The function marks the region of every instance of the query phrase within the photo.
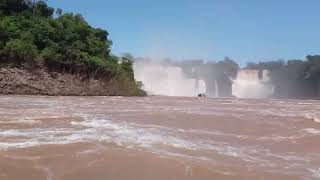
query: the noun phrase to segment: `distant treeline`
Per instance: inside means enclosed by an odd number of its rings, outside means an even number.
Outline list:
[[[111,54],[110,49],[112,43],[108,38],[108,31],[98,28],[94,28],[89,25],[80,14],[64,13],[60,8],[56,9],[49,7],[45,1],[39,0],[0,0],[0,63],[13,64],[17,65],[22,64],[36,64],[43,63],[50,71],[57,71],[65,73],[82,74],[86,75],[90,78],[98,78],[108,80],[115,79],[120,81],[127,87],[137,91],[137,93],[142,93],[134,79],[132,64],[132,58],[129,54],[122,57],[117,57]]]

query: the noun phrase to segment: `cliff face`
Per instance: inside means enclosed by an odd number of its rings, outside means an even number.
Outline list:
[[[116,96],[140,96],[145,95],[145,92],[139,89],[132,88],[126,84],[120,79],[109,80],[97,79],[92,79],[79,75],[67,73],[55,72],[51,72],[44,68],[39,68],[33,69],[21,67],[10,67],[0,67],[0,94],[17,94],[40,95],[70,95],[78,96],[76,95],[97,96],[107,95]]]

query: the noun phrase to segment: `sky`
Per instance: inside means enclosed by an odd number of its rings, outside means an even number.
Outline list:
[[[55,8],[61,8],[65,12],[80,13],[94,27],[99,27],[105,29],[110,33],[109,38],[113,41],[112,52],[117,55],[124,53],[129,53],[136,57],[167,58],[180,60],[185,59],[201,59],[209,61],[221,60],[227,56],[244,66],[248,62],[284,59],[304,59],[307,54],[320,54],[320,0],[314,0],[89,0],[48,0],[48,4]]]

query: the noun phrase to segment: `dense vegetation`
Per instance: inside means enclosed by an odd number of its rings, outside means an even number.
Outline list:
[[[112,43],[108,38],[108,31],[98,28],[94,28],[89,25],[80,14],[65,13],[60,9],[54,9],[48,6],[45,1],[27,0],[0,0],[0,63],[25,64],[43,63],[50,71],[57,71],[65,73],[84,74],[89,78],[102,79],[110,81],[115,79],[122,82],[124,86],[132,89],[137,94],[143,94],[134,79],[132,67],[132,57],[128,55],[119,58],[111,54],[110,49]]]
[[[270,70],[271,74],[270,74],[272,81],[275,85],[275,97],[296,98],[320,98],[320,55],[308,55],[305,60],[290,60],[286,62],[282,60],[276,61],[265,62],[255,63],[249,63],[246,68],[251,69],[258,69],[260,70],[265,69]]]

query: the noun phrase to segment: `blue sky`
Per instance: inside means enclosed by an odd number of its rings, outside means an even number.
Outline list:
[[[113,41],[112,52],[117,55],[127,52],[135,56],[141,56],[162,58],[167,57],[175,59],[191,59],[220,60],[227,56],[243,65],[247,62],[267,60],[303,58],[309,54],[320,54],[320,0],[314,0],[89,0],[48,0],[50,6],[62,8],[65,12],[73,12],[82,14],[87,21],[94,27],[100,27],[107,30],[110,34],[109,38]]]

